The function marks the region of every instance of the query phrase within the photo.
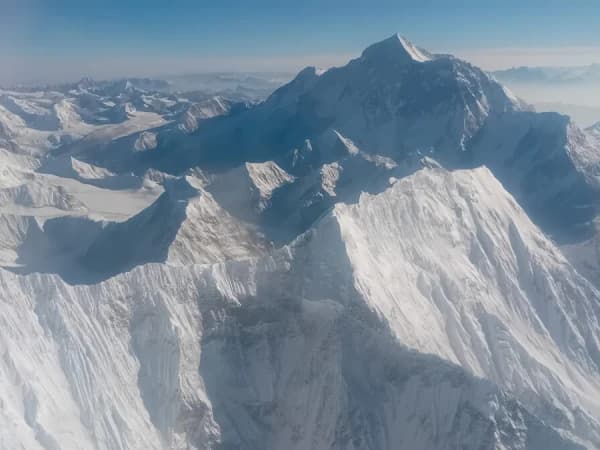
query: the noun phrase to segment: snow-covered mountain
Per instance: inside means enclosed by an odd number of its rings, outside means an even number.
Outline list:
[[[361,56],[343,67],[322,72],[314,68],[306,68],[290,83],[282,87],[260,105],[211,121],[192,135],[164,140],[147,159],[138,158],[130,168],[146,165],[165,171],[176,173],[198,165],[209,170],[225,171],[249,161],[273,160],[293,176],[319,170],[326,164],[337,162],[342,155],[360,153],[374,159],[387,158],[397,164],[427,156],[450,168],[487,165],[535,219],[558,239],[567,240],[588,230],[590,221],[597,212],[598,188],[590,182],[598,173],[573,164],[594,166],[595,153],[586,137],[568,118],[555,113],[537,114],[487,74],[465,62],[448,55],[432,55],[413,46],[397,35],[367,48]],[[326,201],[317,215],[331,205]]]
[[[598,306],[599,293],[575,272],[486,169],[452,173],[439,169],[424,169],[377,195],[363,197],[357,205],[340,205],[294,242],[266,256],[220,264],[183,266],[147,265],[94,286],[68,286],[55,276],[17,276],[2,271],[4,324],[1,328],[8,400],[3,409],[5,423],[13,423],[20,433],[3,436],[3,440],[47,449],[50,441],[66,448],[89,448],[97,441],[107,448],[173,448],[229,446],[245,448],[481,448],[560,448],[591,448],[598,439]]]
[[[170,86],[166,81],[146,79],[127,79],[112,81],[98,81],[83,79],[76,83],[39,88],[0,89],[0,143],[14,151],[39,155],[51,151],[55,153],[79,151],[120,138],[134,135],[139,132],[148,132],[173,127],[189,132],[195,129],[202,120],[226,113],[237,103],[243,101],[235,96],[226,97],[210,93],[188,92],[170,92],[165,89]],[[148,144],[140,145],[136,142],[135,150],[148,149]]]
[[[346,66],[323,71],[309,67],[258,105],[236,105],[221,98],[169,106],[164,93],[149,94],[132,85],[118,86],[110,112],[114,125],[90,124],[83,119],[79,93],[61,100],[73,105],[72,123],[93,127],[92,131],[47,143],[43,128],[57,128],[43,110],[50,93],[37,94],[21,106],[3,143],[0,185],[0,413],[0,448],[55,449],[435,450],[478,449],[515,450],[600,449],[600,270],[586,250],[599,235],[594,225],[599,210],[600,145],[591,129],[583,131],[558,113],[537,114],[482,70],[449,55],[435,55],[396,35],[371,46]],[[130,126],[143,109],[138,101],[149,95],[161,100],[147,112],[164,122],[158,126]],[[93,102],[95,114],[110,114]]]

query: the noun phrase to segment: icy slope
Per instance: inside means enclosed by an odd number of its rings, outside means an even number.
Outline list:
[[[226,172],[208,177],[206,189],[212,194],[221,206],[232,214],[247,221],[256,223],[260,214],[270,207],[273,193],[279,189],[293,182],[295,178],[289,174],[273,161],[268,161],[263,163],[246,163],[236,168]]]
[[[394,184],[379,195],[363,195],[357,205],[340,205],[292,244],[261,257],[210,265],[172,266],[149,263],[92,286],[68,286],[55,276],[17,276],[0,270],[0,343],[4,393],[0,416],[12,428],[0,428],[0,442],[7,448],[191,449],[390,450],[494,449],[529,450],[599,448],[598,292],[582,279],[530,221],[487,169],[451,173],[438,169],[424,169]]]
[[[260,253],[267,245],[259,233],[250,226],[237,220],[222,209],[209,193],[203,189],[201,180],[191,176],[167,181],[166,190],[153,204],[125,222],[119,223],[107,223],[80,260],[81,264],[101,276],[107,277],[149,262],[163,262],[173,265],[201,264],[214,263],[230,259],[242,259]]]
[[[564,414],[562,420],[574,427],[581,418],[576,414],[598,419],[600,412],[599,396],[589,394],[600,390],[600,295],[569,264],[559,251],[533,224],[486,168],[473,171],[448,173],[436,170],[427,170],[399,181],[385,193],[372,197],[365,194],[356,206],[337,206],[335,212],[355,275],[358,289],[373,308],[386,318],[401,341],[412,347],[457,363],[479,376],[487,378],[527,398],[536,392]],[[548,404],[539,404],[539,411],[548,410]]]
[[[586,129],[586,132],[591,136],[599,143],[600,143],[600,122],[599,122],[595,124]]]
[[[34,249],[41,254],[44,249],[45,240],[42,235],[41,227],[35,218],[30,216],[23,216],[8,214],[0,214],[0,266],[5,267],[9,267],[17,265],[20,258],[20,254],[26,251],[26,249]]]
[[[0,189],[0,207],[4,207],[8,205],[15,205],[33,208],[51,207],[67,211],[72,211],[85,208],[82,202],[79,201],[62,186],[50,185],[43,180],[37,178],[17,186],[4,188]]]
[[[518,402],[485,381],[475,379],[438,359],[406,351],[385,332],[370,324],[369,314],[329,300],[314,301],[280,297],[280,292],[257,292],[250,286],[255,268],[265,275],[265,267],[188,269],[148,266],[91,288],[60,286],[50,277],[18,278],[0,271],[3,316],[0,337],[4,353],[0,368],[4,374],[2,418],[11,428],[2,427],[0,441],[5,448],[52,449],[207,449],[228,447],[254,449],[394,449],[401,445],[417,450],[490,448],[544,450],[550,441],[555,449],[582,449],[529,414]]]
[[[232,108],[232,102],[220,96],[216,96],[191,105],[185,112],[180,120],[179,127],[183,132],[190,133],[196,131],[198,128],[200,121],[225,114]]]

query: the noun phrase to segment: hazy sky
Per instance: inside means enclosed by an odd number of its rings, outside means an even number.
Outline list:
[[[155,75],[202,71],[294,71],[306,65],[328,66],[341,64],[358,54],[367,45],[399,31],[417,44],[432,51],[454,53],[488,69],[502,68],[518,65],[577,65],[600,62],[600,0],[594,0],[466,0],[375,1],[333,0],[217,0],[211,1],[193,0],[0,0],[0,82],[72,79],[83,76],[104,77],[131,75]]]

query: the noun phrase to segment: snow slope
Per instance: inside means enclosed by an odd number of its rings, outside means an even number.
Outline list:
[[[600,405],[590,393],[598,391],[600,360],[599,294],[568,263],[562,254],[533,224],[486,168],[469,172],[444,173],[436,170],[428,170],[401,180],[382,195],[363,196],[357,205],[336,207],[335,212],[355,274],[358,289],[376,311],[389,320],[389,324],[402,342],[423,352],[436,354],[517,393],[523,401],[535,393],[541,395],[563,414],[562,420],[576,428],[577,421],[600,417]],[[537,412],[548,411],[548,405],[541,403]],[[527,403],[535,409],[535,399]]]
[[[267,244],[259,233],[252,227],[237,220],[220,207],[208,192],[203,189],[201,180],[190,176],[168,181],[165,186],[166,190],[153,204],[125,222],[107,223],[81,259],[82,266],[93,271],[101,277],[108,277],[130,269],[138,265],[153,262],[162,262],[173,265],[205,264],[234,259],[242,259],[261,253]]]
[[[355,449],[451,449],[455,448],[556,449],[594,448],[590,441],[598,442],[598,337],[598,292],[583,281],[486,170],[449,173],[439,169],[424,169],[375,196],[364,195],[357,205],[341,205],[290,246],[247,261],[175,267],[148,264],[94,286],[66,286],[57,276],[17,276],[0,270],[3,323],[0,332],[5,399],[0,415],[19,432],[2,433],[0,443],[31,448],[142,448]],[[475,375],[486,375],[507,389],[503,390]],[[495,209],[482,207],[492,196],[500,205]],[[533,255],[530,266],[521,265],[526,251]],[[446,257],[444,266],[431,256],[433,251]],[[494,268],[510,270],[503,281]],[[574,289],[576,298],[564,298],[565,291]],[[410,234],[404,240],[395,232],[398,228]],[[409,210],[398,209],[398,202],[412,204]],[[375,232],[355,229],[368,224]],[[424,317],[430,317],[426,326],[417,326]],[[380,250],[390,244],[396,253]],[[382,258],[397,255],[392,264]],[[578,319],[585,312],[587,327]]]
[[[215,175],[209,179],[206,188],[224,208],[236,216],[251,222],[257,222],[260,213],[269,208],[273,193],[294,181],[294,177],[289,174],[273,161],[269,161],[262,163],[246,163],[239,167],[224,173]]]
[[[589,134],[593,138],[597,141],[600,141],[600,122],[599,122],[595,124],[586,129],[586,130]]]

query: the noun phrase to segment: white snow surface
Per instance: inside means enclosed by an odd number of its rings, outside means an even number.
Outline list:
[[[594,449],[600,441],[598,418],[600,392],[598,306],[600,294],[580,277],[486,169],[450,173],[440,169],[424,169],[377,195],[363,195],[356,205],[338,205],[311,230],[291,244],[265,256],[224,263],[174,266],[147,264],[92,286],[68,286],[58,276],[40,275],[19,276],[0,270],[2,406],[0,438],[3,448],[199,449],[225,447],[267,449],[416,449],[491,448],[504,449]]]
[[[595,140],[600,144],[600,122],[599,122],[595,124],[586,129],[587,133]]]
[[[210,177],[207,183],[206,189],[211,192],[220,204],[233,213],[249,221],[256,221],[256,215],[268,207],[273,193],[278,189],[293,182],[295,178],[289,174],[273,161],[267,161],[260,163],[252,163],[248,162],[228,172]]]
[[[398,40],[404,49],[411,57],[414,61],[419,62],[423,62],[430,61],[434,57],[425,51],[416,47],[413,43],[409,41],[405,38],[399,35],[397,35]]]
[[[437,170],[426,170],[416,176],[399,180],[384,194],[375,196],[363,195],[356,206],[336,206],[335,212],[355,275],[358,290],[378,313],[389,320],[389,324],[402,342],[421,351],[438,355],[525,396],[535,391],[559,405],[586,408],[591,417],[600,417],[600,397],[588,395],[599,390],[599,361],[596,352],[599,347],[598,294],[568,263],[557,248],[542,235],[486,168],[473,171],[448,173]],[[558,393],[557,388],[570,394]]]

